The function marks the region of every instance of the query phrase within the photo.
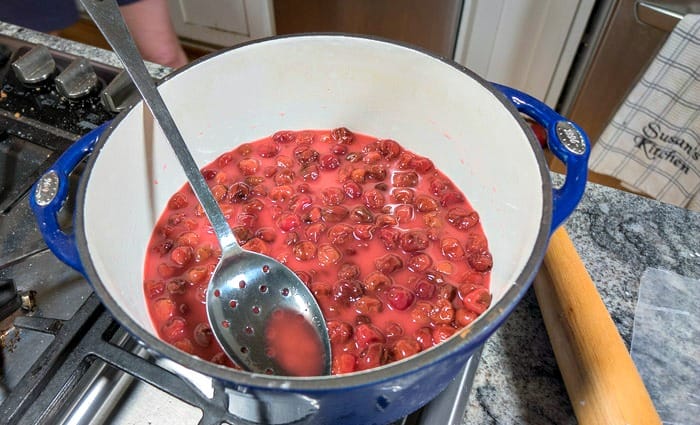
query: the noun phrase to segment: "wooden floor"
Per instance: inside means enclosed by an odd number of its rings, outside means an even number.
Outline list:
[[[109,45],[95,25],[90,21],[86,19],[81,19],[80,21],[72,26],[58,32],[58,36],[66,39],[101,48],[108,50],[112,50]],[[183,44],[184,49],[190,60],[193,60],[209,53],[209,51],[191,46],[184,42]]]

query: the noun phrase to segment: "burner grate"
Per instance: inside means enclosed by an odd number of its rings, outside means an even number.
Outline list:
[[[221,385],[214,384],[214,396],[209,398],[183,379],[132,352],[137,346],[131,338],[126,337],[124,332],[99,302],[93,293],[85,302],[73,318],[67,321],[34,317],[20,317],[15,320],[15,326],[20,329],[49,334],[55,338],[35,364],[41,365],[29,372],[9,394],[0,406],[0,417],[6,418],[8,425],[21,424],[52,424],[63,423],[70,416],[74,421],[71,399],[76,400],[75,394],[84,388],[79,384],[91,366],[100,361],[161,390],[202,411],[201,425],[215,425],[226,421],[238,424],[254,424],[237,417],[227,411],[228,397]],[[112,344],[115,339],[121,340],[122,347]],[[119,375],[112,378],[119,379]]]

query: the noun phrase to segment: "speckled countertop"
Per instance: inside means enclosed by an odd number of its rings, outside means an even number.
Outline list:
[[[565,224],[567,230],[628,348],[630,344],[640,278],[647,268],[657,268],[671,271],[690,278],[700,279],[700,214],[594,184],[589,184],[581,204]],[[559,372],[534,294],[531,290],[507,321],[486,343],[476,375],[464,424],[575,424],[576,420]],[[0,22],[0,33],[119,67],[119,63],[112,53]],[[150,64],[150,70],[155,77],[167,76],[168,68]]]
[[[628,349],[630,348],[637,296],[642,274],[648,268],[664,269],[694,279],[700,278],[700,214],[599,185],[589,183],[581,203],[566,223],[565,227],[612,317]],[[536,298],[532,289],[502,327],[486,342],[473,387],[465,424],[575,424],[576,420],[552,352]]]

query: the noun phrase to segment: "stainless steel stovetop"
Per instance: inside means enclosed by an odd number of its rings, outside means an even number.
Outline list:
[[[224,391],[210,382],[199,385],[180,376],[189,374],[186,370],[170,371],[170,365],[152,363],[141,347],[119,326],[101,304],[83,277],[59,261],[47,248],[38,230],[27,201],[31,186],[42,173],[72,143],[93,128],[112,118],[132,101],[135,95],[124,74],[113,68],[0,35],[0,347],[0,418],[6,424],[81,424],[190,423],[215,424],[226,420],[237,423],[220,403]],[[454,382],[437,399],[397,424],[461,424],[479,357],[477,352]],[[62,225],[70,228],[72,203],[70,196],[61,214]],[[81,171],[79,165],[73,177],[76,182]]]

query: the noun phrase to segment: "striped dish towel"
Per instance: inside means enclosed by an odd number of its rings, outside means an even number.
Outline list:
[[[589,165],[590,170],[616,177],[632,189],[646,194],[661,201],[688,208],[695,206],[700,195],[700,15],[688,14],[679,22],[647,70],[617,111],[592,150]]]

